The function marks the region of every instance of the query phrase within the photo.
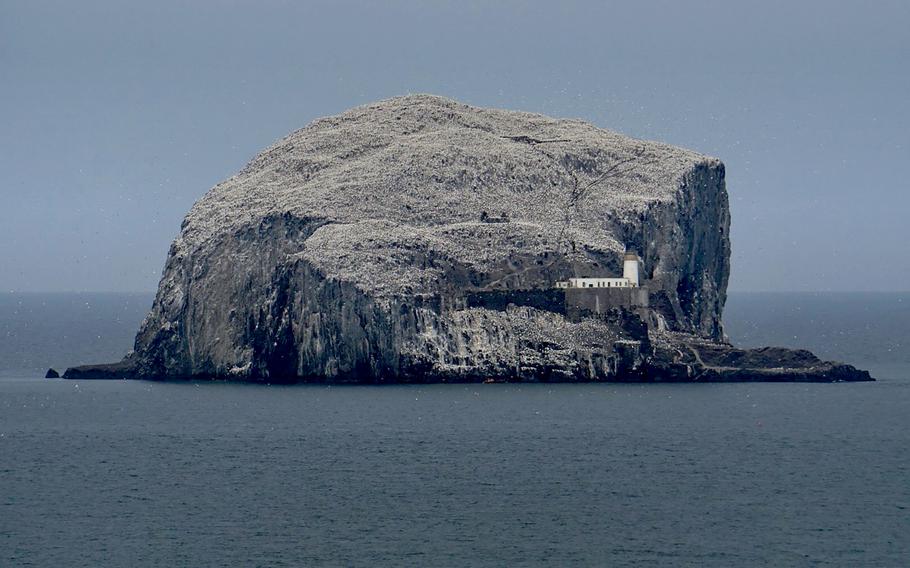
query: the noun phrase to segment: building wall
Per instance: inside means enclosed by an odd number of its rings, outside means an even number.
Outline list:
[[[596,314],[602,314],[616,307],[631,308],[648,307],[648,288],[570,288],[565,290],[565,304],[566,314],[572,319],[577,319],[585,315]]]
[[[578,288],[556,289],[508,290],[481,291],[468,293],[465,298],[467,307],[473,307],[504,311],[510,305],[531,307],[565,315],[570,319],[577,320],[585,316],[606,314],[611,308],[647,308],[649,304],[649,289],[640,287],[632,287],[620,288]]]
[[[641,264],[640,260],[624,260],[623,267],[623,277],[629,280],[633,286],[637,286],[640,281]]]
[[[570,287],[577,288],[606,288],[629,287],[630,283],[627,279],[623,278],[569,278]]]

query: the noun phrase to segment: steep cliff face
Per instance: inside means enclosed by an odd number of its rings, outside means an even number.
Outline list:
[[[723,339],[721,319],[729,270],[729,215],[723,165],[719,160],[668,145],[631,139],[577,120],[559,120],[532,114],[472,107],[439,97],[420,95],[381,101],[312,123],[265,150],[236,175],[216,186],[193,207],[170,251],[155,303],[136,339],[135,353],[124,365],[140,377],[221,377],[254,380],[394,381],[512,379],[543,380],[645,379],[670,365],[651,343],[678,344],[680,336],[711,343]],[[495,309],[469,307],[465,297],[479,291],[547,289],[566,277],[619,275],[624,245],[640,252],[653,310],[616,310],[602,317],[571,321],[556,312],[518,306]],[[679,365],[698,365],[677,349]]]

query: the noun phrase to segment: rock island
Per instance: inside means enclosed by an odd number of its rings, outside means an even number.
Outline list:
[[[268,382],[346,382],[367,383],[508,381],[871,381],[868,373],[845,364],[822,361],[807,351],[778,348],[738,349],[727,342],[721,322],[730,265],[730,216],[722,161],[658,142],[637,140],[576,120],[556,119],[536,114],[473,107],[438,96],[414,95],[377,102],[310,123],[262,152],[237,174],[212,188],[189,212],[170,250],[154,304],[136,337],[134,350],[121,363],[68,368],[65,378],[215,379]]]

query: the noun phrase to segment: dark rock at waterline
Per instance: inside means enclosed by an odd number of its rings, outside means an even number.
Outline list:
[[[64,378],[208,378],[270,382],[439,382],[501,380],[538,381],[869,380],[868,373],[791,350],[739,350],[724,342],[722,315],[729,272],[729,209],[722,161],[661,143],[636,140],[580,122],[511,111],[476,108],[438,97],[417,94],[379,102],[316,121],[265,150],[236,175],[216,186],[193,206],[171,248],[154,304],[136,338],[134,354],[119,364],[68,368]],[[555,282],[575,276],[618,276],[626,245],[640,254],[648,302],[594,310],[564,310],[552,291]]]
[[[108,364],[92,365],[88,365],[69,368],[65,371],[62,378],[67,379],[90,380],[108,380],[131,379],[140,378],[135,369],[134,362],[127,358],[120,362]]]
[[[845,364],[820,360],[807,351],[778,348],[740,349],[727,345],[710,344],[697,339],[690,342],[677,337],[675,342],[662,338],[653,342],[654,348],[643,354],[639,344],[628,342],[615,345],[615,357],[592,357],[588,362],[603,373],[598,375],[589,368],[569,365],[563,366],[553,365],[548,359],[556,356],[550,351],[557,345],[546,342],[528,345],[541,355],[539,360],[529,359],[516,367],[489,366],[480,371],[465,370],[459,373],[440,373],[430,366],[410,368],[405,374],[376,377],[367,373],[338,375],[330,380],[323,376],[278,375],[267,378],[245,379],[251,381],[278,383],[347,383],[370,384],[392,383],[481,382],[582,382],[599,381],[622,382],[818,382],[873,381],[868,372]],[[142,375],[131,360],[115,364],[82,366],[68,369],[64,375],[66,379],[94,380],[135,379],[206,380],[227,378],[214,375],[175,375],[152,377]],[[738,359],[735,365],[722,359]]]
[[[809,351],[776,347],[766,347],[754,349],[738,349],[731,345],[673,334],[655,342],[655,348],[650,361],[651,367],[662,369],[663,380],[694,382],[819,382],[870,381],[874,380],[868,372],[846,364],[821,360]]]
[[[55,378],[59,378],[60,376],[58,372],[55,369],[51,368],[47,370],[47,371],[44,378],[49,379]]]

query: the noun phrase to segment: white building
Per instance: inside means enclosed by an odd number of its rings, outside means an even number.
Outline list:
[[[623,261],[623,278],[571,278],[567,281],[561,281],[556,283],[556,288],[637,288],[640,284],[639,278],[641,261],[635,252],[628,251],[624,254]]]

